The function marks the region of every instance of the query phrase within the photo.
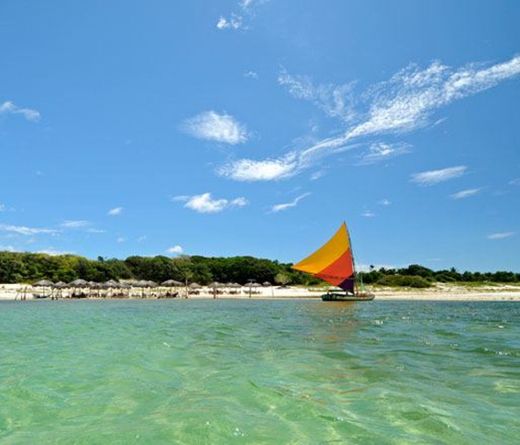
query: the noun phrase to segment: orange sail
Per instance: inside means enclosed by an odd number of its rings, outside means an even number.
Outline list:
[[[346,225],[344,222],[339,229],[331,239],[320,248],[309,256],[293,266],[293,269],[305,272],[322,279],[335,286],[337,286],[347,291],[354,292],[354,277],[355,273],[354,264],[350,240]]]

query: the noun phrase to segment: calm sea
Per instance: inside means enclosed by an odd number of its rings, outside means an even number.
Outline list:
[[[324,303],[316,301],[84,301],[0,302],[0,444],[317,444],[398,444],[409,443],[462,444],[513,444],[520,439],[520,303],[381,302],[363,303]]]

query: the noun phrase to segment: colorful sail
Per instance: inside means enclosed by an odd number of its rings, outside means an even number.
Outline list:
[[[354,274],[355,274],[353,257],[347,228],[344,222],[339,229],[331,239],[319,249],[292,267],[294,269],[308,273],[325,281],[335,286],[337,286],[347,291],[354,292]]]

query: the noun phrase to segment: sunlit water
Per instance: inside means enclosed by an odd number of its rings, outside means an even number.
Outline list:
[[[325,303],[314,301],[88,301],[0,302],[0,444],[130,444],[134,443],[215,444],[255,444],[386,443],[511,444],[520,439],[520,303],[439,303],[417,302]]]

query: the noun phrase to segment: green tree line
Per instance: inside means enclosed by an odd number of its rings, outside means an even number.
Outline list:
[[[123,260],[111,258],[107,259],[100,257],[94,260],[75,255],[62,255],[52,256],[45,254],[34,253],[0,252],[0,283],[29,283],[42,279],[69,282],[79,278],[89,281],[103,282],[109,280],[129,279],[148,280],[160,282],[170,279],[207,284],[213,281],[245,284],[251,280],[260,283],[267,281],[271,283],[301,285],[321,285],[322,281],[300,272],[291,269],[291,264],[248,256],[225,257],[184,256],[173,258],[162,256],[148,257],[132,256]],[[419,265],[411,265],[405,268],[393,269],[381,268],[359,273],[358,278],[367,284],[415,287],[427,287],[436,282],[467,282],[520,283],[520,273],[502,271],[485,273],[477,272],[459,272],[455,269],[434,271]]]
[[[205,284],[215,281],[224,283],[233,282],[244,284],[252,280],[259,283],[269,282],[283,284],[288,283],[306,285],[316,285],[321,281],[302,273],[291,269],[291,265],[269,260],[245,256],[224,258],[220,257],[184,256],[173,258],[162,256],[149,257],[131,256],[124,260],[99,257],[95,260],[75,255],[61,255],[51,256],[46,254],[34,253],[0,252],[0,283],[30,283],[42,279],[69,282],[79,278],[89,281],[102,282],[112,279],[127,279],[151,280],[159,283],[171,279],[183,282],[194,282]]]

